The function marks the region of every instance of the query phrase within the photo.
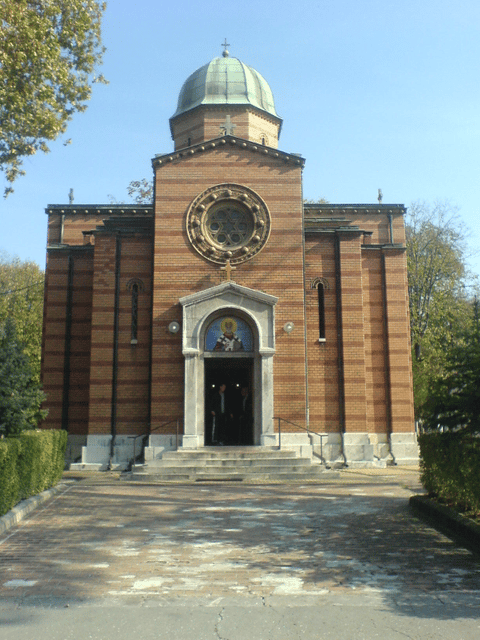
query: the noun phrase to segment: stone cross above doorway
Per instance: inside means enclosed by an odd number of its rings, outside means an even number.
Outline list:
[[[236,267],[232,267],[228,258],[224,267],[220,267],[220,271],[221,270],[226,272],[226,281],[230,283],[231,279],[232,271],[236,270]]]

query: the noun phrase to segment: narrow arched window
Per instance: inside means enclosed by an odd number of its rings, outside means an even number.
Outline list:
[[[316,289],[317,291],[318,314],[319,338],[319,342],[325,342],[326,338],[326,329],[325,306],[325,293],[329,288],[328,280],[322,277],[316,277],[310,282],[311,289]]]
[[[131,294],[131,344],[136,346],[138,339],[138,309],[139,293],[144,291],[144,286],[141,280],[134,278],[127,283],[127,288]]]
[[[325,289],[324,284],[320,282],[317,287],[318,297],[318,307],[319,329],[319,339],[324,341],[325,337]]]
[[[138,320],[138,299],[139,287],[137,283],[134,283],[131,288],[131,344],[137,344]]]

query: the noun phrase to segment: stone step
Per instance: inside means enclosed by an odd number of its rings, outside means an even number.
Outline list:
[[[126,479],[148,482],[239,481],[274,481],[283,482],[322,479],[332,476],[332,472],[326,471],[324,467],[308,458],[302,458],[292,451],[267,448],[227,447],[209,447],[201,450],[184,450],[165,452],[162,458],[143,465],[136,465]]]
[[[280,459],[287,459],[298,458],[295,452],[286,450],[281,450],[269,448],[244,448],[232,446],[219,446],[217,447],[207,447],[197,450],[187,450],[167,451],[162,455],[162,460],[169,459],[216,459],[220,458],[225,459],[253,459],[251,460],[279,458]]]
[[[183,460],[168,458],[164,458],[149,462],[147,467],[153,469],[170,467],[179,467],[184,468],[188,467],[199,468],[204,468],[208,467],[215,468],[224,468],[228,467],[235,468],[262,468],[266,466],[277,467],[289,467],[293,466],[300,467],[307,467],[312,465],[311,461],[306,459],[296,457],[288,458],[260,458],[255,460],[250,458],[222,458],[198,458],[197,459],[185,458]]]
[[[297,459],[295,463],[283,464],[279,464],[277,460],[260,465],[234,464],[222,464],[221,460],[214,463],[202,464],[196,464],[192,462],[188,462],[181,464],[149,465],[146,467],[135,466],[136,471],[141,469],[145,473],[158,473],[164,471],[171,473],[177,471],[180,473],[243,473],[241,474],[260,472],[292,472],[303,471],[311,469],[316,469],[317,465],[311,465],[308,461]],[[318,465],[318,469],[323,468]]]
[[[257,470],[256,472],[242,473],[224,470],[223,472],[214,471],[210,472],[204,471],[197,471],[190,473],[180,469],[174,472],[167,469],[145,472],[135,470],[130,475],[129,480],[154,483],[159,482],[231,482],[229,481],[248,482],[272,481],[279,482],[325,480],[338,477],[338,473],[313,467],[305,469],[296,472],[291,470],[283,471],[277,471]]]

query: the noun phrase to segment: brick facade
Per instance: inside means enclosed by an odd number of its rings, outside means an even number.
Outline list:
[[[198,353],[189,351],[181,300],[196,300],[195,295],[212,291],[211,318],[220,312],[244,318],[252,327],[257,345],[250,377],[258,417],[273,399],[273,418],[284,418],[283,429],[293,444],[297,436],[305,441],[305,428],[330,435],[330,457],[343,456],[364,437],[374,448],[376,459],[393,455],[393,434],[414,434],[403,205],[339,205],[302,203],[302,175],[304,160],[277,150],[281,120],[248,107],[195,108],[171,123],[176,151],[153,158],[155,203],[145,206],[57,205],[46,208],[49,217],[42,370],[49,414],[44,426],[66,429],[84,445],[89,437],[107,437],[112,457],[116,438],[155,434],[163,439],[174,435],[177,423],[187,433],[190,425],[182,425],[192,382],[199,379],[197,393],[208,393],[201,381],[208,362],[200,340]],[[187,232],[187,215],[196,198],[218,184],[252,191],[269,214],[270,231],[267,243],[248,259],[233,260],[232,291],[220,286],[228,280],[224,269],[229,253],[214,261],[194,250]],[[275,309],[268,337],[259,333],[268,308]],[[228,114],[236,126],[235,135],[221,135],[221,126]],[[203,446],[203,414],[198,422],[196,446]],[[185,377],[191,358],[197,359],[194,377]],[[263,444],[265,434],[259,432],[251,444]],[[206,315],[198,324],[200,332],[208,325]],[[242,311],[242,295],[252,300]],[[272,344],[262,351],[259,344]]]

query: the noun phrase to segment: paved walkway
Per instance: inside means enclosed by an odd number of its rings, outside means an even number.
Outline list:
[[[0,619],[7,620],[0,632],[2,640],[13,638],[48,640],[85,637],[97,640],[131,638],[207,639],[289,640],[298,638],[357,639],[380,637],[396,638],[480,639],[480,560],[412,516],[407,499],[420,489],[416,470],[395,468],[390,470],[343,471],[340,478],[322,483],[281,485],[207,484],[181,485],[146,485],[126,483],[104,473],[84,477],[66,474],[64,490],[0,537]]]

